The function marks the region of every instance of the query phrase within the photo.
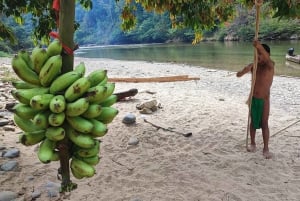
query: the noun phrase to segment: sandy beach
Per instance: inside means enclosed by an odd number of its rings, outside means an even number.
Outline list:
[[[271,92],[271,107],[269,123],[270,131],[270,150],[274,156],[269,160],[264,159],[262,155],[262,142],[261,131],[257,130],[257,150],[254,154],[247,152],[245,148],[247,129],[248,109],[245,103],[248,97],[251,85],[251,78],[249,74],[237,79],[234,72],[220,71],[181,64],[167,63],[156,63],[136,61],[123,61],[104,59],[88,59],[75,57],[75,65],[83,61],[87,68],[87,73],[99,68],[107,69],[109,78],[126,77],[149,77],[183,75],[200,78],[200,80],[173,82],[134,83],[116,82],[115,92],[119,92],[134,88],[138,89],[139,93],[131,99],[119,102],[113,105],[119,110],[119,114],[109,126],[109,131],[101,140],[101,161],[97,166],[97,174],[91,178],[79,180],[72,177],[72,181],[78,184],[78,189],[60,196],[49,198],[45,192],[36,200],[107,201],[284,201],[300,201],[300,123],[294,123],[300,120],[300,79],[295,78],[275,76]],[[17,171],[1,174],[0,185],[0,191],[11,190],[18,193],[26,200],[30,200],[31,193],[36,189],[40,189],[49,181],[60,183],[57,177],[58,162],[53,162],[45,165],[38,160],[35,146],[27,147],[17,143],[17,132],[5,132],[1,131],[0,144],[7,147],[16,147],[20,149],[21,155],[18,160],[19,166]],[[136,105],[155,99],[162,107],[151,114],[142,114],[137,110]],[[132,125],[121,123],[124,116],[130,113],[136,115],[136,123]],[[140,142],[136,145],[129,145],[128,142],[133,136]],[[176,132],[160,129],[144,121],[144,119],[162,127]],[[191,132],[193,136],[185,137],[179,133]],[[8,61],[0,60],[2,64]],[[241,68],[245,64],[241,62]]]

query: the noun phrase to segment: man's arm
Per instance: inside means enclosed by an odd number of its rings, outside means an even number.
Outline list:
[[[249,64],[242,69],[242,70],[237,72],[236,76],[239,77],[240,77],[247,73],[251,71],[253,67],[253,63]]]
[[[262,60],[266,61],[270,61],[271,60],[270,57],[269,53],[267,52],[258,40],[254,40],[253,42],[253,46],[257,49],[259,55],[260,54],[262,58]]]

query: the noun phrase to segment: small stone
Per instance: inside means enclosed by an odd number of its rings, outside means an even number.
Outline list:
[[[139,142],[138,138],[134,137],[131,137],[128,142],[128,145],[137,145]]]
[[[31,195],[32,199],[36,199],[40,197],[41,196],[41,192],[39,191],[34,191]]]
[[[48,197],[57,197],[59,194],[59,190],[53,187],[54,188],[49,188],[47,189],[48,195]]]
[[[54,187],[58,189],[60,188],[60,184],[59,183],[55,183],[55,182],[48,181],[45,186],[46,188],[50,188]]]
[[[5,125],[4,127],[3,125],[3,130],[6,131],[15,131],[15,127],[10,125]]]
[[[151,114],[154,112],[150,109],[148,108],[144,108],[140,110],[140,113],[143,114]]]
[[[3,191],[1,192],[0,193],[0,201],[11,201],[17,198],[18,196],[18,194],[14,192],[10,191]]]
[[[31,181],[34,180],[34,176],[28,176],[27,179],[27,181]]]
[[[0,126],[4,126],[8,124],[9,124],[10,121],[6,119],[1,119],[0,122]]]
[[[59,192],[61,185],[57,183],[49,181],[45,186],[46,190],[47,188],[48,197],[57,197],[59,194]]]
[[[136,122],[136,118],[135,115],[130,113],[130,114],[125,115],[125,116],[122,121],[124,124],[132,124]]]
[[[20,153],[19,149],[15,148],[14,148],[12,149],[11,149],[7,151],[3,155],[4,158],[14,158],[19,156],[20,154]]]
[[[9,161],[7,162],[2,165],[1,165],[0,169],[4,171],[10,171],[14,170],[17,166],[18,162],[16,161]]]

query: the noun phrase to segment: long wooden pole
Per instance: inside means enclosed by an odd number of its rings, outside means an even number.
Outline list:
[[[246,141],[246,150],[248,147],[248,138],[250,130],[251,117],[251,113],[252,99],[255,85],[256,79],[256,71],[257,69],[258,55],[256,47],[254,50],[254,59],[252,75],[252,80],[251,89],[248,100],[248,105],[249,109],[248,116],[247,130]],[[258,38],[259,26],[260,6],[262,5],[263,1],[261,0],[255,0],[256,12],[255,36],[255,40],[259,39]]]

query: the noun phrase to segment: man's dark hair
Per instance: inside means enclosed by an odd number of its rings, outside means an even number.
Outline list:
[[[270,54],[270,47],[266,44],[262,44],[262,45],[266,51]]]

